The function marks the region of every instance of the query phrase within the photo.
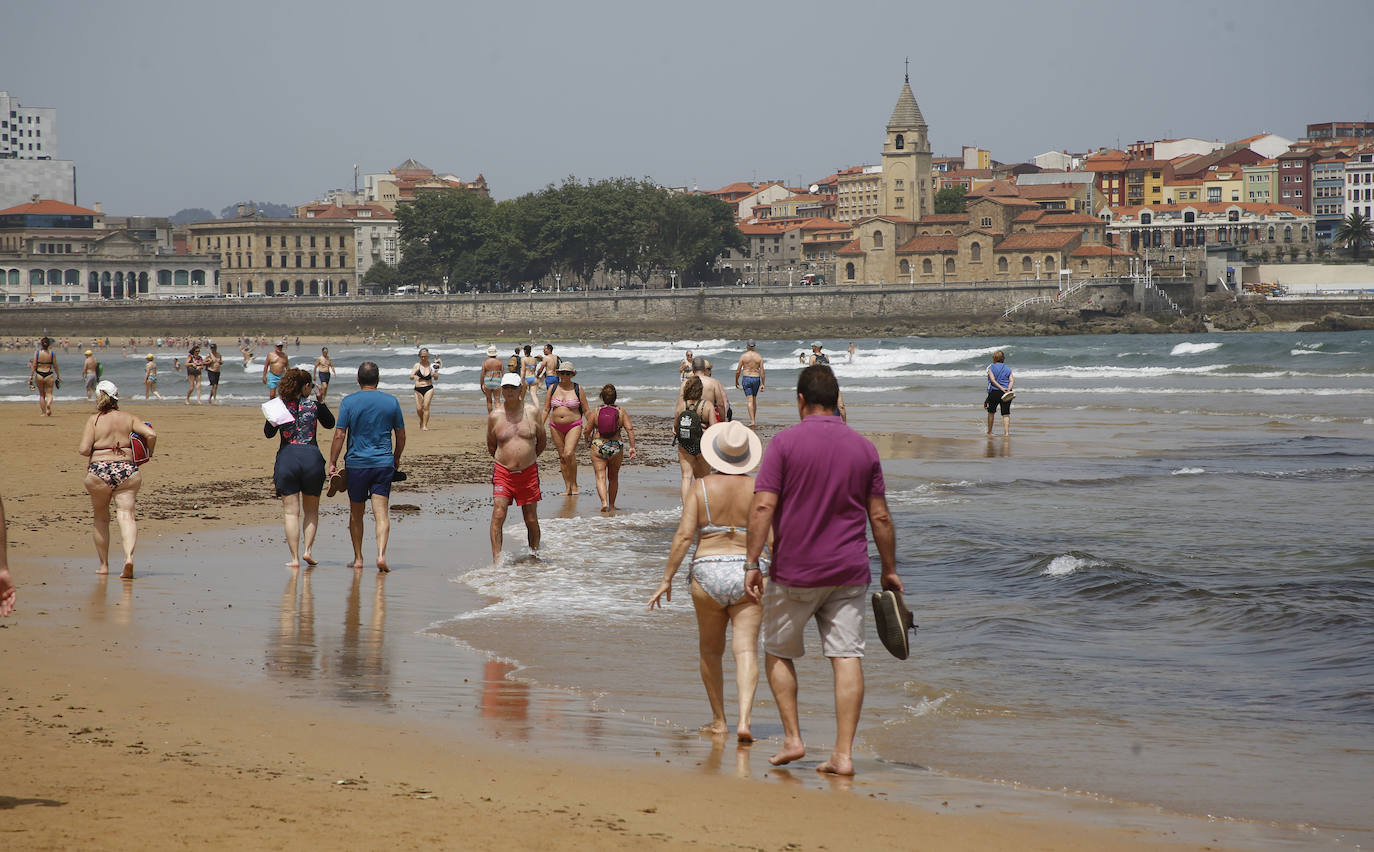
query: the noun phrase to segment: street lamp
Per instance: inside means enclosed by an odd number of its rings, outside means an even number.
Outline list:
[[[675,284],[675,280],[678,272],[674,269],[669,269],[668,273],[670,277],[670,289],[676,289]]]
[[[1035,268],[1035,280],[1040,280],[1040,274],[1042,265],[1042,261],[1036,260],[1034,264]]]
[[[556,286],[556,293],[561,292],[561,272],[557,272],[554,274]]]

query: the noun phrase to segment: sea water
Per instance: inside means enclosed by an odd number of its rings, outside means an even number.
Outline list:
[[[861,760],[1153,804],[1182,812],[1323,826],[1369,841],[1374,747],[1374,512],[1374,334],[1353,332],[963,339],[867,339],[822,341],[843,387],[852,424],[874,435],[883,455],[906,595],[921,626],[910,661],[890,659],[870,632],[865,709],[857,746]],[[676,467],[628,471],[621,515],[601,517],[592,498],[545,500],[541,557],[491,566],[480,553],[445,561],[445,572],[480,603],[435,613],[431,629],[505,660],[522,682],[565,688],[590,696],[597,709],[686,731],[707,720],[697,669],[695,625],[682,571],[672,603],[661,613],[646,609],[676,525]],[[710,359],[729,388],[742,340],[558,342],[556,354],[575,363],[586,389],[614,382],[631,412],[667,414],[677,389],[677,366],[687,348]],[[487,342],[425,342],[443,364],[435,409],[463,413],[485,411],[476,382]],[[780,426],[795,422],[794,380],[810,340],[763,340],[758,346],[769,372],[761,419]],[[828,668],[813,637],[799,666],[804,730],[822,755],[832,735]],[[336,344],[333,396],[349,388],[358,360],[378,360],[384,384],[409,407],[407,376],[416,350]],[[996,349],[1004,350],[1017,382],[1010,439],[985,436],[984,370]],[[233,405],[262,401],[261,358],[244,368],[230,350],[220,395]],[[29,400],[22,354],[0,357],[0,399]],[[104,354],[108,379],[141,389],[142,359]],[[60,356],[67,378],[58,401],[80,398],[79,356]],[[773,737],[780,731],[761,683],[754,732]],[[160,389],[169,398],[185,389],[165,365]],[[294,365],[310,366],[314,352],[289,346]],[[727,654],[727,711],[734,720],[733,678]],[[156,404],[125,404],[155,422]],[[507,549],[524,537],[512,525]]]

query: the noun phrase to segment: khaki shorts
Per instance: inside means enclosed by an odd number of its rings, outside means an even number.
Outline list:
[[[863,599],[869,586],[789,587],[772,580],[766,587],[763,598],[762,637],[765,653],[785,659],[796,659],[804,656],[804,630],[814,616],[821,637],[823,654],[827,657],[863,657],[865,646],[863,623]]]

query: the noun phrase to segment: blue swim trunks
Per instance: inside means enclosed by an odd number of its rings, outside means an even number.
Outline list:
[[[743,376],[741,379],[741,386],[746,396],[757,396],[762,385],[762,377],[748,376]]]
[[[269,372],[267,373],[267,385],[269,389],[275,389],[278,385],[282,377],[283,376]]]
[[[559,383],[558,375],[546,375],[544,379],[546,390]]]
[[[346,468],[346,481],[350,503],[366,503],[373,494],[389,498],[395,469],[390,466],[372,468]]]

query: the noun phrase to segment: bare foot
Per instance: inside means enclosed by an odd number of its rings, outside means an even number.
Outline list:
[[[109,572],[109,568],[107,563],[101,563],[96,573],[99,575],[107,575]]]
[[[737,742],[744,744],[751,744],[755,741],[752,735],[750,728],[746,725],[740,725],[737,729]]]
[[[715,721],[699,728],[699,733],[707,734],[713,736],[724,736],[728,731],[728,727],[724,721]]]
[[[317,560],[313,559],[311,555],[307,554],[303,554],[303,559],[306,564],[312,567],[318,564]]]
[[[361,557],[357,557],[352,563],[350,563],[349,567],[360,570],[364,567],[364,563]]]
[[[120,574],[121,579],[134,579],[134,563],[131,561],[126,561],[123,567],[121,575]]]
[[[377,566],[379,572],[386,573],[390,571],[385,557],[378,557]]]
[[[285,563],[284,562],[284,567],[292,569],[298,569],[300,565],[299,561],[295,560],[291,560]]]
[[[816,767],[816,771],[822,773],[843,776],[851,776],[855,774],[851,757],[847,755],[839,755],[832,753],[830,758]]]
[[[806,755],[805,743],[799,740],[794,743],[789,743],[785,741],[782,749],[776,754],[768,759],[771,765],[778,766],[783,765],[799,759]]]

